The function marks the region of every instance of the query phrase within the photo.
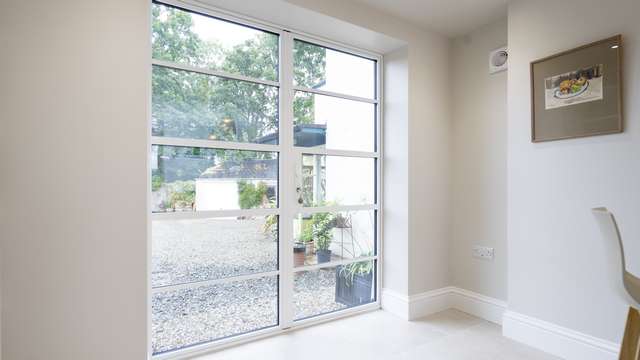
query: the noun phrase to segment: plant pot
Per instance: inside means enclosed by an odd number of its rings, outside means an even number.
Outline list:
[[[366,274],[358,274],[353,277],[353,280],[350,284],[347,278],[341,275],[342,266],[338,266],[336,270],[335,301],[349,307],[370,303],[372,300],[373,272]]]
[[[294,266],[297,267],[304,266],[306,257],[305,254],[305,250],[306,248],[304,244],[294,244],[293,250],[294,260]]]
[[[306,252],[307,256],[310,256],[314,254],[315,252],[315,246],[313,241],[310,241],[305,243],[306,248]]]
[[[331,250],[316,250],[317,262],[318,263],[325,263],[330,261],[331,259]]]

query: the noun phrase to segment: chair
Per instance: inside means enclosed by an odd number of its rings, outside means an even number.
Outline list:
[[[603,237],[608,241],[617,241],[620,250],[622,277],[624,287],[633,300],[640,305],[640,279],[627,271],[624,250],[624,245],[614,216],[604,207],[591,209],[600,227]],[[632,305],[629,310],[624,336],[619,359],[622,360],[640,360],[640,311]]]

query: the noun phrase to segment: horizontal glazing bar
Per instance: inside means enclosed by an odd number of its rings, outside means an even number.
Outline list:
[[[299,91],[334,97],[355,101],[376,104],[378,103],[378,100],[343,94],[335,92],[316,89],[298,86],[294,86],[294,91]]]
[[[300,151],[304,154],[320,155],[333,156],[354,157],[373,158],[378,158],[380,153],[374,152],[351,151],[349,150],[335,150],[319,148],[304,148]]]
[[[277,208],[261,208],[257,209],[226,210],[196,211],[185,211],[153,213],[151,215],[151,220],[176,220],[199,219],[213,218],[236,217],[261,216],[272,215],[279,215],[280,210]]]
[[[311,265],[296,267],[293,270],[295,273],[303,271],[310,271],[319,269],[323,268],[332,267],[343,265],[347,265],[352,263],[356,263],[377,260],[378,258],[377,254],[374,256],[357,258],[338,261],[333,261],[319,264]]]
[[[276,152],[280,151],[280,146],[276,145],[245,143],[220,141],[214,140],[206,140],[188,139],[168,137],[153,136],[151,141],[152,145],[162,145],[175,146],[190,147],[209,148],[227,150],[242,150],[268,152]]]
[[[326,213],[324,212],[332,213],[349,211],[378,210],[378,206],[373,204],[369,205],[355,205],[333,206],[307,207],[302,207],[298,209],[298,212],[303,214]]]
[[[270,86],[278,87],[280,86],[278,82],[274,81],[259,79],[237,74],[233,74],[220,71],[197,67],[173,62],[164,60],[153,59],[152,62],[153,65],[176,69],[194,72],[202,74],[226,78],[236,80],[257,83]]]
[[[231,282],[255,279],[265,277],[275,276],[279,275],[279,271],[272,271],[270,272],[258,273],[238,276],[223,278],[224,279],[206,280],[180,284],[163,286],[152,288],[152,293],[165,292],[178,290],[190,288],[195,288],[204,286],[208,286],[227,283]]]

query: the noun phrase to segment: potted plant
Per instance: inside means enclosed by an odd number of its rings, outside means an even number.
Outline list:
[[[335,301],[350,307],[371,302],[372,298],[373,274],[374,261],[368,260],[337,267],[336,274]]]
[[[317,262],[322,263],[329,262],[331,259],[331,253],[330,246],[332,241],[333,235],[332,231],[335,226],[335,219],[333,215],[329,213],[318,213],[313,215],[311,228],[316,250]]]

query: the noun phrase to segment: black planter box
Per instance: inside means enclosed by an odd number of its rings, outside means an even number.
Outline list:
[[[343,266],[337,266],[336,271],[335,302],[351,307],[372,302],[372,287],[373,283],[372,279],[373,271],[365,275],[355,275],[351,284],[348,283],[348,279],[343,276],[342,272]]]

